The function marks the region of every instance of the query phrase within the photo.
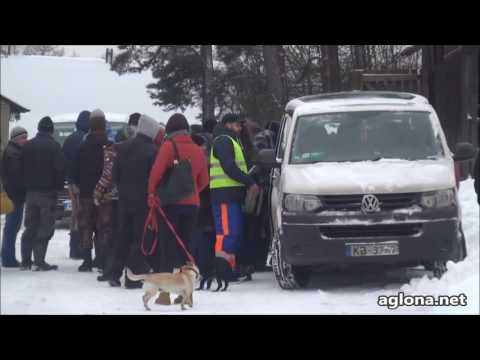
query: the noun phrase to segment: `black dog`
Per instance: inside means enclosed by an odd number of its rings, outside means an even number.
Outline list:
[[[207,284],[207,289],[209,291],[214,278],[216,279],[218,287],[213,291],[218,292],[222,288],[223,282],[224,284],[222,291],[226,291],[228,287],[230,282],[234,279],[234,274],[231,267],[227,260],[221,257],[215,257],[213,266],[210,266],[208,270],[201,274],[202,278],[199,287],[195,290],[202,290],[206,282]]]

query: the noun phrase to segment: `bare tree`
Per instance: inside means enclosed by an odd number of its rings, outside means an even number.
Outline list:
[[[340,72],[340,68],[338,52],[338,45],[326,45],[327,55],[327,63],[329,78],[329,91],[340,91],[341,87]]]
[[[203,87],[202,106],[203,124],[208,119],[215,119],[215,108],[214,95],[212,87],[213,83],[213,49],[212,45],[202,45],[201,49],[203,72]]]
[[[281,51],[281,45],[263,45],[263,52],[265,71],[267,82],[267,87],[271,101],[271,120],[276,120],[280,119],[285,101],[285,92],[283,87],[280,62],[282,58]]]

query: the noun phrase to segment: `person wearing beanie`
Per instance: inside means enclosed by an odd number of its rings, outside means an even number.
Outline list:
[[[3,231],[1,253],[2,267],[19,267],[20,265],[15,254],[15,246],[17,235],[20,229],[23,219],[23,213],[26,193],[23,183],[23,177],[21,165],[21,151],[28,138],[28,134],[26,129],[20,126],[15,126],[10,133],[10,140],[6,147],[2,157],[2,183],[8,196],[14,205],[14,210],[6,215],[5,224]]]
[[[204,125],[203,127],[205,132],[210,133],[208,134],[213,134],[213,132],[216,126],[217,126],[217,122],[216,119],[213,119],[211,118],[206,120]]]
[[[54,124],[50,117],[46,116],[39,121],[37,135],[25,144],[22,150],[22,164],[23,182],[25,186],[26,194],[25,229],[21,239],[22,270],[32,269],[32,250],[34,255],[33,270],[38,271],[56,270],[58,266],[48,264],[45,260],[49,242],[55,232],[56,208],[58,193],[64,189],[66,162],[60,144],[53,139]]]
[[[46,133],[53,133],[54,131],[54,124],[52,120],[49,116],[45,116],[39,121],[38,126],[37,128],[39,132]]]
[[[189,159],[191,164],[193,181],[195,189],[193,194],[173,204],[162,207],[167,217],[188,249],[191,245],[191,240],[200,204],[200,194],[208,185],[208,165],[203,149],[193,142],[189,132],[189,125],[187,119],[181,114],[176,113],[170,117],[166,126],[166,139],[161,146],[150,174],[148,185],[149,207],[155,207],[159,202],[156,192],[159,185],[169,169],[174,165],[175,158],[174,143],[178,152],[179,161]],[[160,217],[159,222],[159,243],[157,247],[158,251],[153,267],[155,272],[172,272],[175,268],[179,268],[186,263],[187,259],[183,250],[177,243],[171,231],[164,221]],[[170,304],[170,297],[169,293],[161,292],[156,302],[160,304]],[[179,296],[174,303],[181,301]]]
[[[236,270],[237,266],[236,261],[245,232],[244,225],[244,216],[242,212],[242,205],[245,199],[247,190],[253,194],[259,192],[259,187],[248,173],[245,153],[240,138],[242,131],[242,120],[237,114],[225,114],[222,119],[221,123],[216,126],[213,134],[214,138],[210,158],[210,189],[211,199],[214,216],[217,243],[215,249],[217,260],[227,262],[229,266],[224,268],[231,270],[231,277]],[[229,231],[224,230],[227,223]]]
[[[106,120],[103,111],[96,109],[91,112],[89,118],[89,126],[90,130],[84,141],[81,144],[72,164],[72,182],[78,190],[79,203],[78,220],[80,248],[82,254],[83,262],[78,269],[81,272],[89,272],[95,266],[102,270],[105,266],[107,249],[112,237],[112,232],[110,220],[111,212],[111,204],[107,203],[99,206],[95,206],[93,196],[94,190],[102,174],[104,162],[104,147],[113,144],[107,139],[106,128]],[[95,246],[95,254],[98,262],[94,264],[92,258],[92,250],[94,244]]]
[[[95,109],[97,110],[92,111],[89,118],[89,127],[91,132],[105,132],[106,130],[106,121],[105,114],[99,109]]]
[[[118,237],[115,242],[112,254],[103,275],[96,279],[100,281],[108,281],[111,286],[120,286],[120,278],[127,265],[135,273],[147,273],[151,268],[148,261],[141,252],[141,243],[144,224],[148,213],[147,198],[148,177],[157,151],[157,147],[154,142],[161,130],[160,124],[149,116],[144,114],[138,117],[136,136],[129,140],[116,144],[116,159],[113,165],[112,174],[112,180],[116,184],[118,192]],[[142,282],[132,281],[126,277],[125,288],[130,289],[142,287]]]
[[[171,136],[175,134],[177,132],[189,132],[190,128],[189,124],[187,120],[183,114],[177,113],[173,115],[172,115],[167,122],[166,128],[165,129],[167,136]]]
[[[79,246],[78,216],[79,198],[78,199],[79,192],[78,188],[73,184],[72,175],[72,165],[82,142],[89,130],[90,111],[84,110],[79,113],[76,123],[76,131],[67,137],[62,147],[62,150],[67,161],[67,165],[66,180],[68,184],[68,191],[72,206],[72,209],[70,225],[70,250],[69,254],[71,259],[81,259],[82,257]]]

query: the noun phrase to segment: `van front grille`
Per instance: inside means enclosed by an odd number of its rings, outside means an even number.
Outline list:
[[[354,225],[350,226],[346,225],[332,226],[320,226],[320,232],[323,237],[332,238],[352,238],[375,237],[384,237],[407,236],[413,236],[418,235],[422,229],[422,224],[380,224],[378,225]]]
[[[380,210],[393,210],[411,207],[411,206],[420,204],[420,198],[421,194],[417,193],[405,193],[401,194],[374,194],[380,200]],[[339,211],[360,211],[362,199],[364,195],[331,195],[322,197],[324,204],[324,210]]]

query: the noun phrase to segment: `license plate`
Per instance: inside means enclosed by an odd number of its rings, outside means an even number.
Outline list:
[[[390,256],[399,255],[399,247],[398,242],[394,242],[380,243],[354,243],[346,244],[346,256],[354,257],[377,256]]]
[[[66,200],[68,201],[64,201],[64,210],[67,211],[72,211],[72,204],[70,200]]]

